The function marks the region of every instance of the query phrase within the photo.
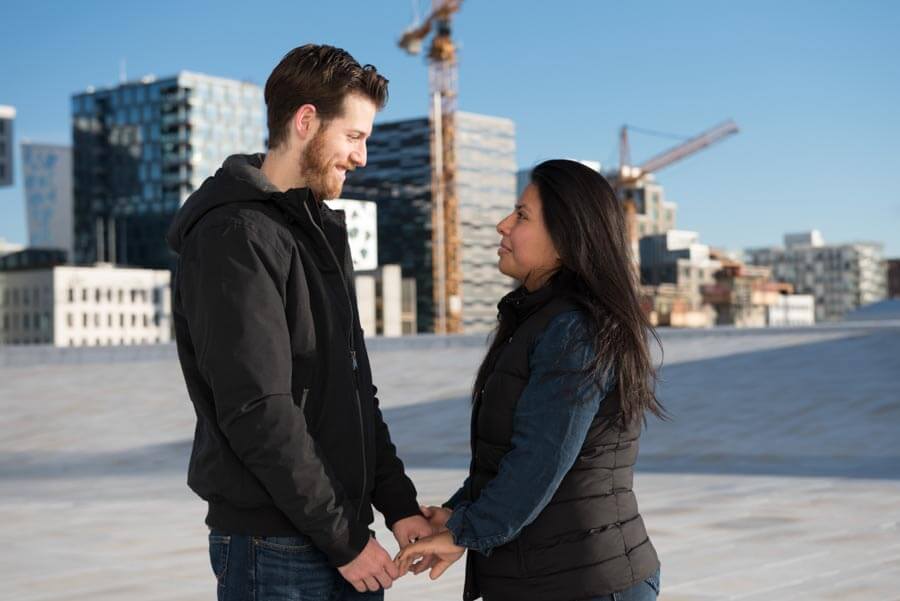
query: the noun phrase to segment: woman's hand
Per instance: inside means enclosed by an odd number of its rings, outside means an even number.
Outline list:
[[[429,575],[432,580],[436,580],[454,563],[464,554],[466,548],[455,545],[450,531],[446,531],[419,540],[407,546],[395,557],[395,561],[401,574],[406,573],[414,562],[430,554],[434,556],[433,564]]]
[[[446,530],[446,523],[452,515],[452,510],[444,507],[432,506],[420,506],[420,510],[424,516],[429,522],[436,533]]]

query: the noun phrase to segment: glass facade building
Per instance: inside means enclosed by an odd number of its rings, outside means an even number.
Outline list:
[[[67,146],[29,143],[21,144],[29,240],[29,246],[48,249],[52,248],[65,250],[68,257],[72,258],[73,213],[72,148]]]
[[[14,108],[9,106],[0,105],[0,187],[5,186],[11,186],[13,183],[13,125],[16,112]]]
[[[457,163],[456,183],[461,263],[462,330],[468,333],[488,331],[496,325],[496,304],[513,282],[496,270],[499,237],[495,230],[496,224],[513,209],[516,197],[515,126],[512,120],[469,113],[456,112],[455,152]],[[379,263],[396,263],[402,266],[404,277],[415,278],[418,332],[434,331],[434,292],[432,254],[432,157],[428,117],[377,124],[369,141],[367,167],[350,173],[343,197],[373,200],[378,206]]]
[[[167,248],[165,234],[173,215],[191,192],[216,171],[228,155],[264,151],[265,129],[263,90],[254,84],[182,71],[176,76],[162,79],[148,78],[101,90],[90,90],[72,96],[74,199],[74,261],[81,264],[101,262],[156,268],[172,268],[174,257]]]

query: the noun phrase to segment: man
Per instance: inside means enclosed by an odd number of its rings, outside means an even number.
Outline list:
[[[386,103],[387,80],[370,65],[362,67],[346,51],[329,46],[305,45],[286,54],[265,84],[269,137],[267,155],[233,156],[186,201],[169,230],[168,243],[179,256],[175,277],[173,310],[179,358],[197,418],[188,485],[207,502],[211,560],[221,600],[290,598],[343,599],[380,599],[399,574],[389,555],[371,535],[372,505],[383,513],[401,547],[433,532],[417,505],[415,488],[404,472],[378,406],[355,301],[352,266],[343,214],[328,209],[321,201],[339,197],[347,171],[366,165],[366,145],[376,112]]]

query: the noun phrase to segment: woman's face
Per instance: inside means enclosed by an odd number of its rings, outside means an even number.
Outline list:
[[[529,184],[525,189],[513,212],[502,220],[496,227],[501,239],[498,251],[499,259],[498,267],[501,272],[520,281],[530,290],[540,288],[554,271],[560,267],[559,255],[543,222],[542,202],[535,184]]]

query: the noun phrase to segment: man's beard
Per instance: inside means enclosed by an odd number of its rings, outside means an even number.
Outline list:
[[[300,170],[309,187],[319,201],[335,199],[340,196],[342,189],[342,182],[335,177],[334,165],[329,165],[325,150],[325,138],[323,134],[325,129],[324,124],[316,133],[303,152],[300,159]]]

